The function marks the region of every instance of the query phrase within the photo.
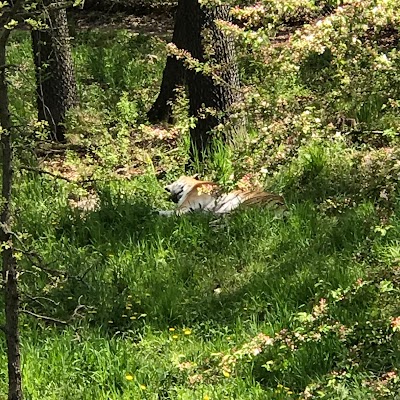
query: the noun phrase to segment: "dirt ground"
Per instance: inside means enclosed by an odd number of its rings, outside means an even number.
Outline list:
[[[71,20],[74,28],[78,30],[105,29],[103,30],[118,29],[126,29],[134,32],[160,36],[172,37],[173,29],[173,17],[167,14],[163,15],[159,14],[151,14],[140,16],[132,15],[120,12],[116,13],[115,12],[109,13],[94,11],[79,11],[71,14]]]

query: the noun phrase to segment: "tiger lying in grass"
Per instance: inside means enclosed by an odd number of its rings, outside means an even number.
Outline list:
[[[282,196],[262,191],[250,191],[236,190],[226,194],[221,193],[221,189],[217,184],[207,181],[202,181],[186,176],[182,176],[176,181],[165,187],[165,190],[170,193],[170,199],[177,204],[176,210],[159,211],[159,214],[167,216],[184,214],[193,211],[207,211],[216,214],[223,214],[228,213],[240,206],[265,206],[272,209],[278,209],[284,211],[286,207]]]

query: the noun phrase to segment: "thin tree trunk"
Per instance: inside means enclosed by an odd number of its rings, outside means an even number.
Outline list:
[[[201,72],[197,72],[192,69],[187,71],[187,78],[188,82],[190,115],[197,118],[196,126],[190,130],[191,141],[190,156],[191,160],[197,159],[202,162],[205,153],[209,148],[212,136],[210,132],[220,124],[228,121],[230,117],[229,111],[231,107],[239,98],[239,75],[236,61],[235,48],[233,39],[225,34],[216,24],[216,20],[230,21],[230,6],[218,6],[211,8],[201,6],[197,0],[186,0],[192,16],[190,29],[187,31],[191,33],[190,48],[191,55],[203,63],[207,61],[218,66],[217,70],[218,80]],[[230,130],[229,137],[223,136],[219,138],[225,141],[233,139],[233,130]]]
[[[172,113],[172,105],[176,98],[176,93],[175,89],[185,83],[185,69],[182,60],[178,60],[175,56],[168,56],[165,68],[164,68],[160,92],[156,100],[151,108],[148,112],[149,121],[154,123],[164,121],[170,120]],[[178,6],[176,11],[172,43],[176,45],[178,49],[188,50],[187,35],[188,18],[190,17],[187,12],[186,8],[186,0],[179,0]]]
[[[69,32],[67,21],[66,9],[47,9],[47,23],[49,27],[47,31],[39,31],[35,30],[31,33],[37,84],[37,94],[38,116],[39,120],[47,120],[54,139],[61,142],[65,142],[65,129],[64,122],[67,111],[78,103],[76,82],[71,52]],[[45,6],[51,4],[52,0],[45,0]]]
[[[8,91],[6,79],[6,47],[10,32],[8,29],[3,29],[0,39],[0,123],[3,131],[1,136],[2,158],[2,190],[3,206],[0,218],[0,238],[2,246],[2,261],[3,265],[2,274],[5,291],[5,329],[7,349],[9,389],[8,396],[8,400],[22,400],[22,386],[19,341],[18,319],[19,301],[17,278],[16,262],[13,253],[13,247],[11,231],[11,200],[13,176],[12,154],[11,131],[12,125],[9,110],[9,106]],[[23,2],[21,0],[14,3],[13,11],[15,14]]]

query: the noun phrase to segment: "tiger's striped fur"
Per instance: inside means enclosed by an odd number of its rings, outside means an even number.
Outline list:
[[[221,193],[221,188],[215,183],[208,181],[201,181],[187,176],[183,176],[165,188],[170,194],[171,200],[178,204],[176,210],[170,211],[160,211],[160,215],[179,215],[193,211],[208,211],[217,214],[223,214],[228,213],[241,206],[249,207],[254,206],[266,207],[280,211],[284,211],[286,208],[284,200],[282,196],[258,190],[254,191],[250,191],[236,190],[225,194]]]

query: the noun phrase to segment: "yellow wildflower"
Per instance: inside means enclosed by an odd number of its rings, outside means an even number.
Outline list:
[[[185,328],[187,329],[183,329],[185,330],[183,331],[185,335],[191,335],[192,332],[191,329]]]
[[[139,386],[141,390],[146,390],[147,389],[146,385],[142,384]]]
[[[125,375],[126,380],[131,381],[134,379],[133,375],[132,375],[128,373]]]

